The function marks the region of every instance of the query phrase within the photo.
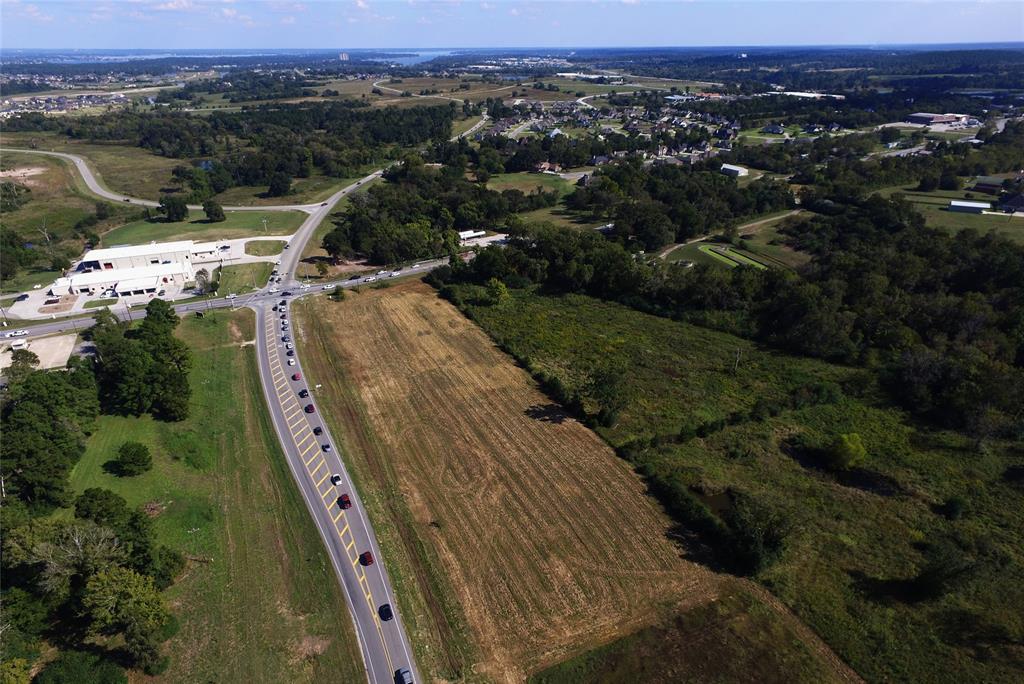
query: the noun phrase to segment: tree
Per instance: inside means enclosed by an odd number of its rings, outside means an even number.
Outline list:
[[[835,470],[848,470],[862,464],[867,459],[867,452],[858,433],[838,434],[827,451],[827,456],[830,467]]]
[[[220,204],[212,200],[206,200],[203,204],[203,210],[206,216],[208,222],[222,222],[226,220],[226,217]]]
[[[210,274],[208,270],[202,267],[201,269],[197,270],[195,274],[196,287],[201,292],[206,292],[210,284]]]
[[[97,633],[111,635],[120,633],[125,637],[126,649],[137,665],[149,671],[158,671],[163,663],[159,653],[159,646],[164,628],[171,621],[171,616],[162,597],[157,590],[152,579],[127,568],[111,567],[94,575],[88,580],[82,600],[82,608],[91,621],[90,629]]]
[[[329,270],[328,266],[325,262],[321,260],[316,262],[316,269],[318,274],[320,278],[324,278],[328,274]]]
[[[160,209],[165,215],[167,220],[171,222],[176,222],[185,220],[188,216],[188,208],[185,199],[172,195],[163,195],[160,200]]]
[[[11,384],[18,384],[39,365],[40,360],[35,353],[27,349],[17,349],[12,351],[11,358],[11,365],[8,370],[8,379]]]
[[[283,172],[276,172],[271,176],[267,193],[271,197],[278,197],[286,195],[291,192],[291,177],[287,174]]]
[[[330,297],[332,300],[338,302],[346,300],[347,295],[344,288],[340,284],[334,288]]]
[[[492,277],[487,281],[486,286],[489,299],[493,304],[498,305],[505,303],[510,299],[510,294],[506,285],[496,277]]]
[[[123,476],[135,476],[151,470],[152,465],[152,457],[147,446],[138,442],[126,442],[120,447],[116,464],[118,475]]]
[[[75,501],[75,518],[90,520],[98,524],[115,529],[122,525],[129,515],[130,511],[124,498],[109,490],[94,487],[86,489]]]

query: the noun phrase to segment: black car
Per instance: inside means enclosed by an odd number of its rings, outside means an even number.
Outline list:
[[[283,313],[280,316],[281,319],[285,319],[287,318],[287,314]]]
[[[330,444],[323,444],[322,447],[322,451],[326,453],[330,453],[332,450],[332,448]]]
[[[307,389],[303,389],[298,392],[298,396],[301,398],[305,398],[309,396],[309,393]]]
[[[294,350],[287,350],[286,355],[286,356],[290,356],[288,357],[294,356]]]
[[[405,667],[395,671],[394,679],[396,684],[415,684],[410,670]]]
[[[282,293],[282,296],[287,297],[292,296],[293,293],[290,291],[286,291]]]
[[[317,426],[313,428],[313,434],[317,436],[321,435],[323,431],[322,427],[318,426]]]
[[[291,341],[291,339],[289,335],[285,335],[283,336],[282,337],[282,341],[286,343]]]
[[[357,274],[355,274],[348,279],[351,280],[359,280],[361,277],[361,275]]]
[[[279,302],[279,306],[284,306],[287,304],[286,300],[283,300],[283,299]]]
[[[391,607],[389,603],[385,603],[380,606],[378,610],[379,615],[382,621],[390,621],[393,617],[393,612]]]
[[[277,312],[278,310],[278,306],[276,305],[272,307],[272,311]]]

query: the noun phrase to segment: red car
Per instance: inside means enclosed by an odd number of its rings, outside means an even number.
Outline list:
[[[370,551],[366,551],[359,555],[359,561],[361,565],[366,566],[372,565],[374,563],[374,559],[372,554]]]
[[[347,509],[351,508],[352,504],[350,498],[348,494],[342,494],[337,500],[338,505],[342,509]]]
[[[315,409],[314,405],[310,404],[308,404],[304,409],[306,413],[310,414],[315,413]]]
[[[302,379],[301,373],[295,373],[291,376],[293,381],[298,381]]]

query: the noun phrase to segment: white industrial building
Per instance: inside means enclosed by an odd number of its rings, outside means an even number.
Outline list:
[[[194,272],[190,262],[186,261],[134,267],[72,272],[69,276],[58,278],[51,287],[49,293],[54,296],[68,295],[89,295],[93,296],[105,293],[118,297],[149,294],[158,294],[169,285],[175,285],[180,288],[187,283],[194,281]]]
[[[78,271],[111,270],[149,266],[171,263],[185,263],[192,262],[195,244],[192,240],[161,243],[152,243],[145,245],[124,246],[91,250],[84,255],[78,266]]]
[[[740,166],[729,164],[722,164],[720,171],[723,174],[733,177],[741,177],[749,175],[749,170]]]

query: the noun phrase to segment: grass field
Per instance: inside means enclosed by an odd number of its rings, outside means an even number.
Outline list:
[[[293,192],[283,197],[265,197],[267,186],[240,186],[231,188],[215,196],[214,199],[224,206],[259,206],[289,204],[303,204],[321,202],[339,190],[357,181],[361,177],[345,178],[337,178],[319,175],[315,175],[308,178],[294,178],[292,184]]]
[[[133,506],[145,505],[153,514],[157,540],[188,555],[187,569],[166,593],[182,628],[164,648],[171,657],[171,667],[163,676],[147,681],[182,682],[358,681],[364,678],[357,642],[342,594],[319,537],[290,474],[266,414],[252,347],[239,345],[254,336],[252,312],[242,311],[183,320],[178,334],[193,350],[191,417],[180,423],[162,423],[146,418],[102,416],[87,444],[86,454],[71,474],[71,488],[78,493],[89,487],[107,487],[124,497]],[[154,466],[150,472],[133,478],[117,478],[105,472],[103,466],[125,440],[141,441],[152,449]]]
[[[16,174],[5,178],[31,189],[29,200],[16,210],[2,213],[0,220],[5,228],[14,231],[24,242],[34,244],[39,256],[37,264],[30,269],[22,271],[2,284],[3,291],[19,291],[31,288],[34,284],[47,284],[60,275],[56,270],[50,269],[51,256],[61,256],[71,259],[77,258],[84,248],[85,238],[74,235],[74,227],[81,220],[96,213],[97,199],[89,194],[77,174],[72,171],[69,164],[57,158],[28,154],[3,152],[1,165],[5,171],[12,171]],[[138,210],[105,202],[111,216],[88,229],[96,232],[125,221]],[[18,176],[19,171],[28,175]]]
[[[206,241],[272,235],[287,235],[293,233],[306,218],[306,214],[296,211],[249,211],[225,212],[226,221],[213,223],[207,221],[202,211],[191,211],[186,221],[176,222],[138,220],[116,228],[102,235],[104,245],[138,244],[179,239]]]
[[[6,132],[0,139],[0,143],[5,147],[19,147],[61,152],[80,155],[87,159],[98,180],[108,189],[145,199],[158,200],[162,189],[171,183],[171,169],[175,166],[181,164],[183,160],[157,156],[135,146],[81,142],[53,133]]]
[[[488,179],[488,189],[499,191],[516,188],[526,194],[534,193],[539,186],[546,192],[555,191],[559,192],[559,201],[555,206],[542,208],[520,214],[521,218],[527,222],[549,222],[555,225],[577,229],[591,229],[606,222],[596,221],[567,210],[562,199],[574,190],[574,184],[557,175],[521,172],[518,173],[497,174]]]
[[[779,560],[755,576],[869,681],[1020,682],[1020,605],[1024,604],[1024,517],[1024,493],[1011,475],[1022,463],[1021,445],[989,439],[983,449],[964,435],[914,424],[873,386],[857,384],[856,370],[763,350],[747,340],[579,296],[549,297],[518,291],[502,306],[467,306],[476,321],[495,339],[533,367],[560,378],[569,390],[585,390],[588,370],[601,363],[620,362],[628,369],[623,391],[629,398],[615,427],[597,429],[615,447],[640,438],[670,437],[656,446],[641,446],[629,452],[630,460],[660,478],[672,477],[692,496],[728,508],[738,496],[770,511],[787,533]],[[864,466],[836,475],[788,447],[796,435],[821,444],[840,432],[860,434],[868,453]],[[927,548],[946,539],[961,551],[959,572],[940,594],[921,599],[911,592],[915,578],[932,567]],[[759,398],[776,403],[822,382],[842,388],[832,401],[810,405],[797,404],[766,420],[743,418]],[[700,438],[670,439],[707,423],[721,425]],[[969,513],[949,516],[946,505],[957,498]]]
[[[219,285],[218,294],[222,296],[231,293],[239,294],[257,289],[266,284],[274,265],[266,262],[252,263],[233,265],[217,269],[219,273]]]
[[[287,242],[278,240],[253,240],[245,243],[245,253],[254,256],[271,256],[279,254],[282,252]]]
[[[922,192],[917,190],[915,186],[896,186],[877,191],[881,196],[888,197],[899,192],[923,215],[928,226],[953,234],[964,229],[974,229],[981,233],[995,232],[1019,244],[1024,244],[1024,218],[1011,216],[1007,214],[994,215],[951,212],[947,209],[950,201],[955,199],[990,203],[995,205],[995,198],[985,194],[967,190]]]
[[[363,292],[337,304],[305,303],[296,305],[297,333],[311,381],[324,384],[320,406],[340,439],[381,541],[421,668],[433,679],[521,681],[524,676],[651,624],[660,615],[704,605],[718,594],[720,577],[682,558],[663,517],[635,475],[596,435],[562,412],[537,390],[529,376],[495,348],[480,330],[420,282],[408,282],[384,290]]]

